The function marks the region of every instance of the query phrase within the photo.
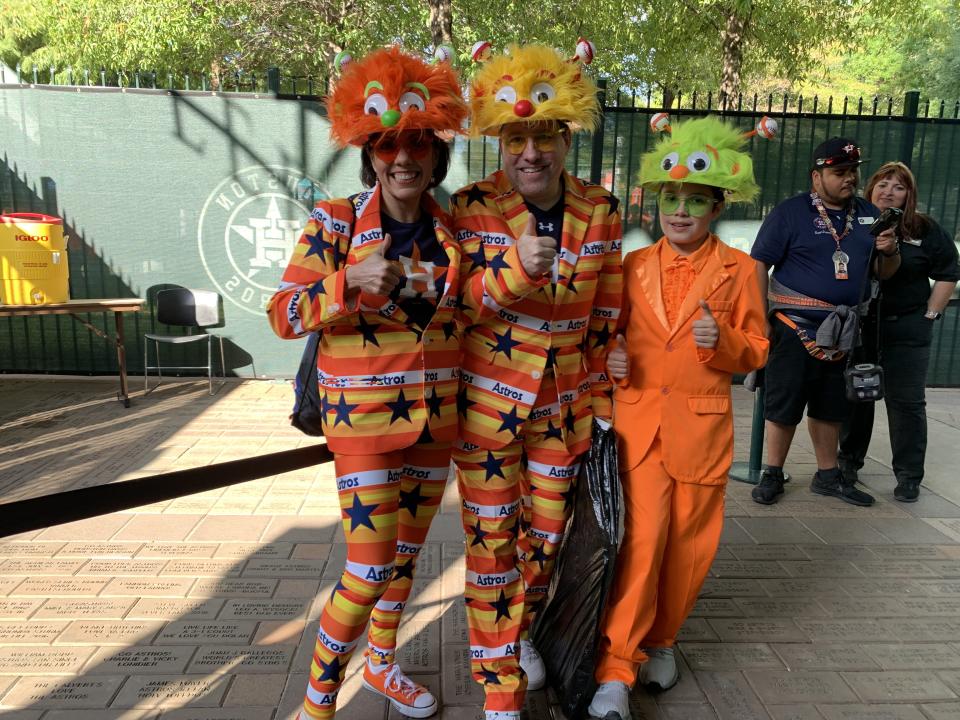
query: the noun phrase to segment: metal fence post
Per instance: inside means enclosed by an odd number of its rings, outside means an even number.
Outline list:
[[[267,88],[269,92],[275,95],[278,95],[280,91],[280,71],[278,67],[270,67],[266,69],[267,81]]]
[[[913,90],[906,93],[904,97],[904,108],[903,112],[904,124],[899,155],[899,159],[909,167],[912,165],[913,151],[915,141],[917,125],[916,120],[918,116],[920,93],[919,91]]]
[[[730,479],[751,484],[758,484],[762,466],[762,457],[764,437],[764,419],[763,415],[764,399],[764,388],[761,383],[756,389],[754,393],[755,398],[753,410],[750,444],[749,462],[734,462],[729,473]]]
[[[601,184],[602,178],[602,166],[604,142],[605,109],[606,91],[607,84],[606,79],[600,78],[597,83],[597,89],[598,101],[600,109],[600,117],[597,129],[593,136],[591,156],[590,177],[590,182],[596,184]]]

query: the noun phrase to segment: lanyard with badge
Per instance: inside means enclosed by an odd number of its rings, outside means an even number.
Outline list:
[[[849,279],[848,269],[849,257],[841,248],[841,242],[852,230],[855,211],[855,203],[851,202],[847,215],[844,229],[842,234],[838,234],[823,205],[822,201],[816,192],[811,192],[811,201],[825,224],[836,244],[836,249],[832,256],[835,269],[835,280],[845,280]]]

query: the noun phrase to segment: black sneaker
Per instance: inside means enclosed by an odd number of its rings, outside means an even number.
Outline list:
[[[917,501],[919,496],[919,490],[920,482],[915,480],[899,481],[894,491],[894,495],[895,499],[901,502],[913,503]]]
[[[762,471],[759,482],[751,491],[751,496],[754,501],[760,504],[769,505],[775,504],[784,492],[784,486],[785,480],[782,469],[779,468],[775,469],[767,468]]]
[[[837,497],[843,501],[853,505],[864,507],[873,505],[875,501],[874,497],[865,492],[856,489],[855,482],[845,477],[838,467],[827,471],[818,470],[813,477],[810,487],[811,491],[817,494]]]

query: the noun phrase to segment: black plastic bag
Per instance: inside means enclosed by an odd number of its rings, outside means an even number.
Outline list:
[[[582,459],[572,517],[565,536],[543,610],[539,613],[533,632],[533,642],[544,660],[548,678],[560,701],[561,709],[569,720],[582,719],[595,691],[594,668],[600,639],[599,626],[615,571],[617,551],[622,534],[621,515],[622,493],[618,469],[616,437],[613,428],[603,429],[594,421],[591,447]]]
[[[321,401],[319,395],[317,371],[317,358],[319,350],[320,333],[314,332],[308,336],[294,383],[295,401],[293,411],[290,417],[291,424],[306,434],[312,436],[323,436],[324,432],[322,427],[323,415]]]

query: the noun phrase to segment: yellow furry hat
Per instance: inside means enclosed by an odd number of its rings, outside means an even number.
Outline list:
[[[600,117],[595,83],[583,73],[581,65],[592,61],[594,49],[589,41],[580,38],[574,58],[566,58],[554,49],[542,45],[510,46],[505,54],[491,56],[489,43],[481,42],[474,45],[473,59],[484,64],[471,80],[471,135],[497,135],[503,125],[514,122],[556,121],[565,123],[573,130],[594,130]]]

